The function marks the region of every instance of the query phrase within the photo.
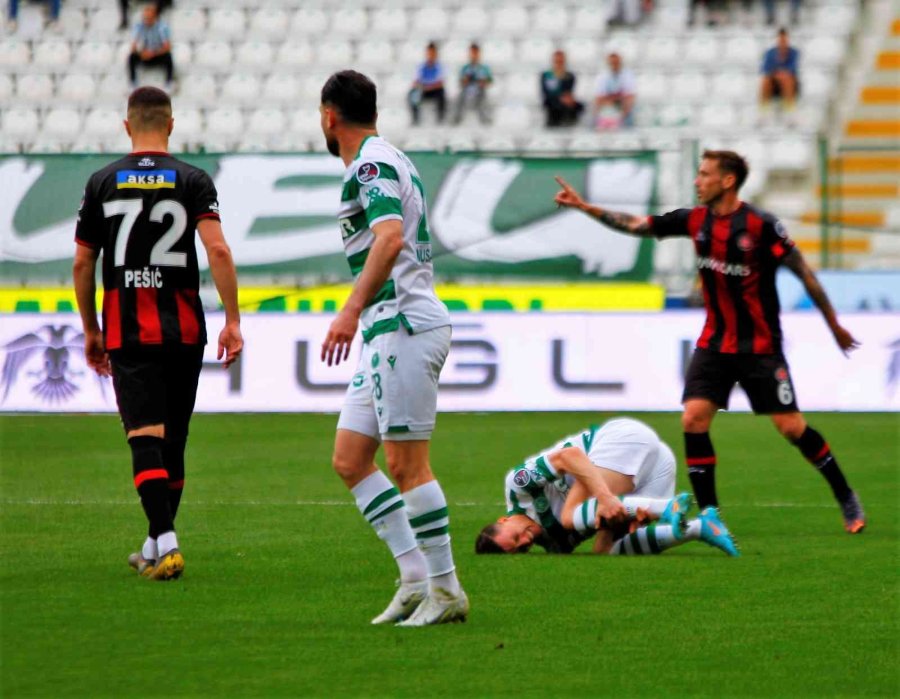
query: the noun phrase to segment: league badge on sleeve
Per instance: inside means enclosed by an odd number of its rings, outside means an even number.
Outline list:
[[[377,163],[367,162],[360,165],[357,171],[356,176],[357,180],[362,184],[366,184],[378,178],[380,172]]]
[[[517,487],[524,488],[530,483],[531,479],[528,469],[524,468],[521,468],[514,473],[513,478],[513,482]]]

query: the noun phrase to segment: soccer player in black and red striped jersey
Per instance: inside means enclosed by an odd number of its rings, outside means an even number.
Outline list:
[[[79,212],[75,236],[74,284],[85,337],[85,354],[89,365],[100,375],[112,376],[118,406],[132,454],[134,482],[149,523],[149,534],[140,552],[131,555],[128,562],[144,577],[161,580],[179,577],[185,565],[173,527],[184,484],[184,454],[207,337],[203,310],[199,296],[199,271],[193,231],[197,231],[208,255],[212,276],[225,308],[226,323],[218,338],[218,357],[228,366],[239,356],[243,345],[237,301],[237,280],[231,252],[223,236],[215,187],[206,172],[178,160],[168,154],[168,139],[174,123],[169,95],[154,87],[140,87],[129,96],[125,127],[132,140],[133,152],[90,176]],[[103,328],[97,323],[95,269],[102,253]]]
[[[716,455],[708,432],[718,408],[727,408],[729,396],[735,383],[742,385],[756,414],[769,414],[777,430],[795,445],[827,480],[842,510],[846,531],[854,535],[865,527],[865,517],[860,500],[848,484],[824,437],[806,422],[797,404],[788,366],[782,351],[779,302],[774,278],[779,265],[785,264],[800,280],[823,315],[840,349],[846,354],[859,344],[839,322],[827,295],[777,218],[740,200],[738,193],[749,172],[744,158],[731,151],[705,151],[694,182],[700,206],[690,209],[679,209],[660,216],[639,216],[610,211],[587,203],[562,178],[556,178],[563,189],[555,197],[557,205],[577,208],[615,230],[646,237],[690,236],[696,252],[707,317],[688,370],[682,399],[686,462],[699,507],[718,506],[715,484]]]

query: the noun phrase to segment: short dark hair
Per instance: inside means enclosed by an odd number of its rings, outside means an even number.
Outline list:
[[[480,50],[480,46],[477,42],[473,42],[469,45],[470,50]]]
[[[377,118],[376,97],[376,88],[374,84],[367,76],[352,70],[344,70],[335,73],[329,77],[321,91],[321,104],[332,106],[338,110],[345,121],[362,126],[373,126]]]
[[[749,167],[745,159],[734,151],[722,150],[705,150],[702,155],[702,159],[707,159],[716,161],[721,172],[735,175],[735,190],[738,191],[744,183],[749,173]]]
[[[788,36],[789,33],[786,27],[780,27],[777,33],[780,36]]]
[[[437,51],[438,47],[436,42],[432,41],[431,41],[427,44],[426,49],[429,50],[433,50]]]
[[[149,86],[136,88],[129,96],[127,106],[127,118],[132,129],[140,131],[154,131],[166,129],[172,116],[172,106],[170,96],[161,89]]]
[[[489,554],[506,553],[506,550],[499,546],[496,542],[494,538],[500,528],[495,522],[485,526],[479,534],[475,543],[475,550],[476,554]]]

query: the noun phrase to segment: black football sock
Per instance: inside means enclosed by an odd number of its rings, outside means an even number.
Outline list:
[[[718,506],[715,484],[716,455],[708,432],[700,433],[689,433],[684,433],[686,462],[694,494],[700,509],[710,506]]]
[[[820,433],[808,425],[800,438],[793,442],[809,462],[817,469],[830,485],[835,497],[839,502],[843,502],[849,497],[851,490],[838,464],[831,451],[829,446]]]
[[[149,523],[149,536],[153,539],[166,532],[174,531],[174,525],[169,503],[169,498],[167,485],[168,475],[163,463],[163,438],[148,436],[138,436],[128,439],[132,452],[134,483],[139,495]]]
[[[184,454],[187,439],[182,438],[171,439],[167,438],[163,447],[163,459],[168,475],[168,497],[170,509],[173,520],[176,518],[183,492],[185,475]]]

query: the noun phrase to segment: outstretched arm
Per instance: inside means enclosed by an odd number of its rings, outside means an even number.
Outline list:
[[[798,249],[795,248],[784,257],[783,262],[801,281],[810,297],[821,312],[837,343],[845,355],[858,347],[860,343],[844,328],[839,324],[836,313],[825,291],[812,270],[806,263],[802,255]]]
[[[557,175],[556,180],[562,189],[555,197],[554,201],[560,206],[578,209],[600,222],[618,231],[642,237],[649,237],[653,235],[648,217],[635,215],[619,212],[610,211],[585,202],[575,189],[562,178]]]

